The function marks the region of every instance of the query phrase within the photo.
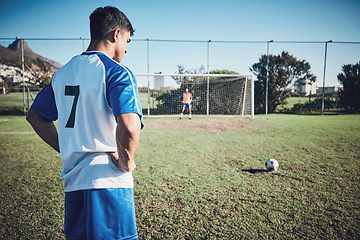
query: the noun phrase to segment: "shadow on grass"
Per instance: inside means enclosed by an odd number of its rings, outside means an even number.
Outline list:
[[[1,108],[0,106],[0,115],[7,115],[20,116],[24,116],[26,115],[23,110],[24,109],[14,108]]]
[[[242,169],[243,172],[248,172],[254,174],[259,173],[263,173],[272,172],[265,169]]]

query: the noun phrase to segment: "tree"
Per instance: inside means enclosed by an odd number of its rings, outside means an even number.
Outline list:
[[[343,106],[347,112],[355,113],[353,112],[359,112],[360,108],[360,61],[354,65],[348,64],[342,66],[342,73],[337,74],[337,78],[339,82],[343,87],[343,88],[339,90],[339,96],[340,102]]]
[[[228,70],[212,70],[214,71],[210,71],[210,74],[239,74],[239,73],[234,71]]]
[[[316,77],[310,71],[311,65],[304,60],[298,60],[292,55],[285,51],[284,51],[279,55],[269,55],[269,64],[268,93],[268,112],[274,112],[277,106],[286,104],[286,100],[290,95],[291,90],[289,86],[291,84],[296,84],[304,81],[312,83],[316,81]],[[255,82],[255,110],[257,113],[265,111],[265,95],[266,87],[267,65],[267,55],[262,55],[258,63],[253,64],[249,71],[253,72],[256,76],[258,81]]]
[[[178,74],[200,74],[204,73],[205,69],[202,65],[199,69],[185,70],[185,67],[181,65],[178,65]],[[185,85],[187,84],[196,82],[197,78],[195,77],[189,77],[173,76],[172,78],[174,79],[177,84],[181,85]]]

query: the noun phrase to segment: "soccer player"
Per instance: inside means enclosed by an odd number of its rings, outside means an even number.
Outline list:
[[[137,239],[137,234],[134,205],[133,184],[132,172],[136,167],[134,159],[134,155],[138,145],[140,133],[143,123],[142,113],[136,80],[131,71],[120,63],[127,50],[127,45],[134,31],[132,25],[124,13],[113,7],[105,7],[94,10],[90,16],[90,23],[91,41],[87,51],[73,58],[55,73],[50,84],[43,88],[37,96],[27,115],[27,119],[38,135],[54,149],[60,153],[63,166],[61,177],[64,181],[65,199],[65,214],[64,233],[68,239]],[[53,124],[58,119],[58,128]]]
[[[182,110],[180,114],[180,120],[182,119],[183,115],[184,112],[186,107],[188,107],[189,113],[189,118],[191,121],[191,106],[192,96],[191,91],[190,93],[187,87],[185,90],[180,97],[180,98],[182,102]]]

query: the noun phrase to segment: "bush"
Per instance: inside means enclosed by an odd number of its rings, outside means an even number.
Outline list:
[[[318,98],[311,102],[307,102],[303,104],[299,103],[294,105],[293,108],[291,108],[290,112],[298,114],[305,113],[319,112],[322,111],[322,98]],[[337,111],[341,109],[338,99],[326,99],[325,97],[324,102],[324,110],[329,111]]]
[[[291,97],[305,97],[306,96],[306,92],[291,92],[290,98]]]

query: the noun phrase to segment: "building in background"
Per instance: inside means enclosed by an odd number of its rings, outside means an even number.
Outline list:
[[[304,92],[305,94],[305,96],[307,96],[311,94],[315,94],[317,91],[318,87],[318,83],[317,81],[313,82],[307,81],[307,79],[305,79],[301,81],[296,82],[294,86],[294,92]]]
[[[15,83],[22,82],[23,80],[22,76],[22,72],[20,68],[12,66],[8,66],[3,64],[0,64],[0,77],[2,80],[3,81],[11,83]],[[25,76],[25,80],[29,80],[29,78]]]
[[[324,90],[325,93],[335,92],[339,90],[339,88],[335,86],[327,86],[329,87],[325,87]],[[318,94],[323,92],[323,87],[318,87],[316,91],[317,95]]]
[[[164,76],[154,76],[154,89],[163,89],[164,87]],[[154,73],[156,74],[160,74],[163,72],[157,72],[159,73]]]

